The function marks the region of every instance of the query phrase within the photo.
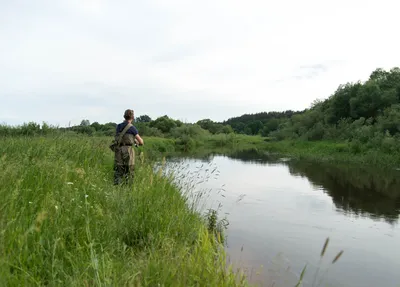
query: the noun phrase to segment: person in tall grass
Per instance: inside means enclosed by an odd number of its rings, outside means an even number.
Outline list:
[[[124,114],[124,121],[117,125],[115,138],[117,141],[120,140],[118,144],[115,149],[114,170],[114,184],[118,185],[122,183],[125,184],[132,184],[134,179],[135,156],[134,145],[143,145],[144,142],[140,135],[138,130],[132,123],[134,120],[134,111],[130,109],[127,109]]]

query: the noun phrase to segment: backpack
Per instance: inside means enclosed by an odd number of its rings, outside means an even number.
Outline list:
[[[121,141],[123,136],[132,125],[133,124],[128,123],[124,129],[123,129],[119,135],[118,140],[114,139],[109,147],[111,150],[111,151],[115,152],[117,145],[118,147]]]

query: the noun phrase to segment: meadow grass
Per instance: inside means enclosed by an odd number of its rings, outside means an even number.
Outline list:
[[[318,141],[314,142],[308,141],[267,141],[259,146],[258,149],[264,151],[294,158],[301,160],[309,160],[321,162],[326,162],[338,164],[345,163],[367,166],[378,166],[382,168],[395,168],[400,167],[400,154],[396,152],[385,152],[380,149],[368,148],[364,146],[359,149],[354,147],[351,143],[345,142],[340,142]]]
[[[233,272],[232,266],[227,266],[224,246],[211,230],[206,217],[190,207],[188,195],[168,177],[154,170],[152,161],[147,161],[146,156],[136,158],[135,183],[133,187],[113,187],[113,154],[108,148],[110,138],[80,137],[20,137],[0,139],[0,195],[2,199],[0,206],[0,286],[219,286],[247,286],[246,279],[241,272]],[[167,140],[161,143],[153,143],[153,148],[162,153],[172,143]]]

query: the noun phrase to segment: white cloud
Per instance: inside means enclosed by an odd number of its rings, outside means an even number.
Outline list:
[[[0,8],[0,99],[5,105],[0,106],[0,121],[8,121],[13,116],[29,110],[27,120],[58,122],[63,126],[73,119],[79,123],[82,118],[103,122],[120,120],[122,111],[128,106],[134,108],[137,114],[148,114],[153,117],[167,114],[173,117],[194,121],[204,118],[222,120],[237,115],[271,110],[302,109],[308,107],[315,98],[327,98],[341,84],[350,81],[365,80],[374,69],[399,66],[400,60],[396,18],[399,5],[394,1],[323,1],[307,0],[261,1],[209,0],[198,2],[178,0],[126,1],[88,0],[82,1],[42,1],[29,1],[9,2]]]
[[[70,5],[79,12],[80,12],[93,16],[100,16],[105,14],[108,7],[108,1],[104,0],[72,0],[68,1],[69,6]]]

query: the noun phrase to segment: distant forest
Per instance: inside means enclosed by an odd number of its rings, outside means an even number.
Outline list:
[[[249,134],[260,134],[266,136],[275,136],[281,138],[300,138],[310,140],[331,139],[339,137],[346,138],[351,137],[350,130],[372,136],[376,132],[388,133],[395,136],[400,130],[400,69],[397,67],[387,71],[376,69],[366,82],[347,83],[340,86],[328,99],[321,101],[316,100],[309,109],[297,112],[289,111],[251,114],[229,119],[222,124],[230,124],[235,132]]]
[[[400,138],[400,68],[396,67],[386,71],[379,68],[372,72],[365,82],[346,83],[339,86],[330,97],[324,100],[315,100],[310,108],[300,111],[264,112],[252,114],[246,114],[220,122],[215,122],[210,119],[202,119],[195,123],[188,124],[171,118],[166,115],[153,120],[147,115],[138,116],[135,120],[135,124],[143,136],[156,136],[163,137],[172,135],[176,129],[181,129],[185,126],[189,126],[207,131],[212,134],[232,133],[263,136],[279,140],[285,139],[314,141],[319,140],[340,140],[359,141],[360,143],[390,141]],[[91,135],[99,135],[114,136],[116,123],[109,123],[101,124],[97,122],[91,123],[87,120],[82,120],[80,125],[67,128],[58,128],[57,130],[80,133]],[[45,124],[27,123],[22,126],[13,128],[6,126],[0,126],[0,135],[46,133],[55,128]]]

